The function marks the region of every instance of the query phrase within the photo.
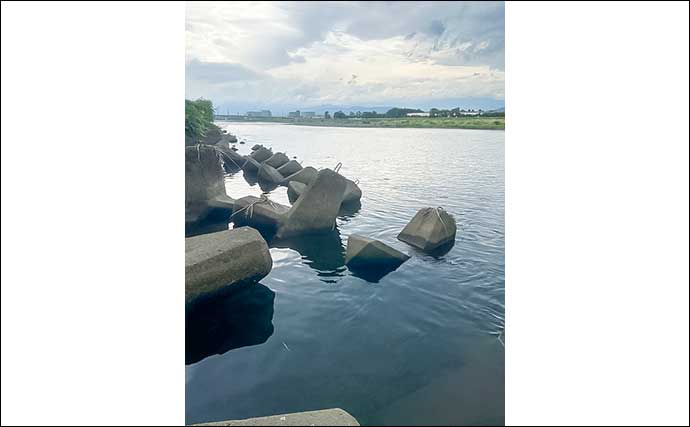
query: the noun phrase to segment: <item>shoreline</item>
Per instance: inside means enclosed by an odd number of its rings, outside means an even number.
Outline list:
[[[364,123],[361,121],[338,120],[332,119],[295,120],[279,118],[262,120],[260,119],[251,119],[247,120],[239,119],[229,119],[217,120],[214,122],[227,123],[274,123],[298,126],[323,127],[352,128],[384,128],[392,129],[396,128],[407,129],[455,129],[478,130],[498,130],[505,131],[505,117],[486,117],[479,119],[474,118],[458,123],[448,123],[447,118],[431,119],[414,119],[410,120],[400,119],[364,119],[370,122]],[[467,123],[475,120],[481,120],[484,122],[500,122],[500,124],[488,123]],[[409,123],[416,120],[424,121],[420,123]]]

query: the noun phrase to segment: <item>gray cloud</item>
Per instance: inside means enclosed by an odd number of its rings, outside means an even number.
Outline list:
[[[211,83],[219,83],[237,80],[255,80],[265,78],[261,74],[250,69],[240,64],[232,63],[220,63],[204,62],[194,59],[186,63],[186,76],[191,77],[195,80]]]
[[[504,2],[220,2],[202,3],[192,2],[187,5],[187,97],[201,96],[221,100],[268,106],[292,102],[290,98],[315,103],[349,102],[385,104],[397,100],[407,100],[411,103],[424,97],[459,99],[466,96],[503,99],[504,39]]]

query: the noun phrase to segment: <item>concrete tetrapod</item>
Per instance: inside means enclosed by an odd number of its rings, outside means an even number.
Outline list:
[[[296,235],[332,231],[335,227],[335,222],[343,197],[346,185],[345,179],[335,172],[329,169],[324,169],[318,172],[314,180],[305,190],[286,215],[277,232],[277,237],[281,238]]]
[[[275,168],[278,168],[285,164],[289,162],[289,158],[283,153],[274,153],[270,158],[265,161],[265,164],[269,165]]]
[[[280,172],[283,177],[287,177],[298,172],[302,169],[302,166],[295,160],[291,160],[286,163],[278,168],[277,167],[278,172]]]
[[[454,245],[457,227],[455,219],[442,208],[434,208],[428,207],[420,210],[405,227],[397,237],[400,240],[429,253],[447,250]]]
[[[260,163],[250,156],[244,156],[245,162],[243,165],[242,170],[248,173],[257,174],[260,167],[261,167],[261,163]]]
[[[263,147],[261,147],[255,151],[250,154],[250,156],[256,160],[257,162],[261,163],[269,159],[273,154],[271,150]]]
[[[220,289],[244,283],[256,282],[267,275],[273,266],[267,243],[256,230],[248,227],[243,227],[235,229],[185,238],[185,299],[187,303],[202,295],[211,293]]]
[[[277,230],[290,208],[272,201],[266,197],[246,196],[235,201],[233,214],[230,219],[237,225],[247,225],[264,230],[273,232]]]
[[[275,168],[271,166],[266,162],[260,165],[258,172],[258,179],[264,182],[273,184],[278,185],[283,181],[283,177]]]
[[[298,181],[292,181],[288,184],[287,195],[290,203],[294,203],[304,191],[306,189],[307,185]]]
[[[399,266],[411,257],[377,240],[357,235],[350,235],[347,242],[346,259],[346,263],[352,272],[359,276],[372,281],[377,281],[387,274],[397,269]]]
[[[316,169],[310,166],[307,166],[295,173],[288,176],[282,181],[281,185],[287,186],[290,181],[296,181],[301,182],[305,184],[309,184],[314,181],[318,173]]]

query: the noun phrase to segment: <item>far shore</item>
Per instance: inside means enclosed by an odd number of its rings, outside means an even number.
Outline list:
[[[447,118],[439,117],[435,118],[423,117],[381,118],[326,119],[320,118],[307,119],[303,118],[299,119],[279,117],[265,118],[229,118],[216,121],[229,122],[252,123],[281,123],[293,125],[308,126],[337,127],[380,128],[433,128],[456,129],[499,130],[505,130],[505,117],[479,116],[481,117],[455,117]]]

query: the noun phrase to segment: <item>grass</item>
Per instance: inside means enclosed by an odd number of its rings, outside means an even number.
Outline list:
[[[480,129],[505,130],[505,117],[468,117],[446,118],[428,118],[424,117],[406,118],[328,119],[294,119],[275,117],[273,118],[266,118],[238,119],[233,121],[252,122],[273,122],[307,126],[348,127],[381,128],[445,128],[468,129]]]

